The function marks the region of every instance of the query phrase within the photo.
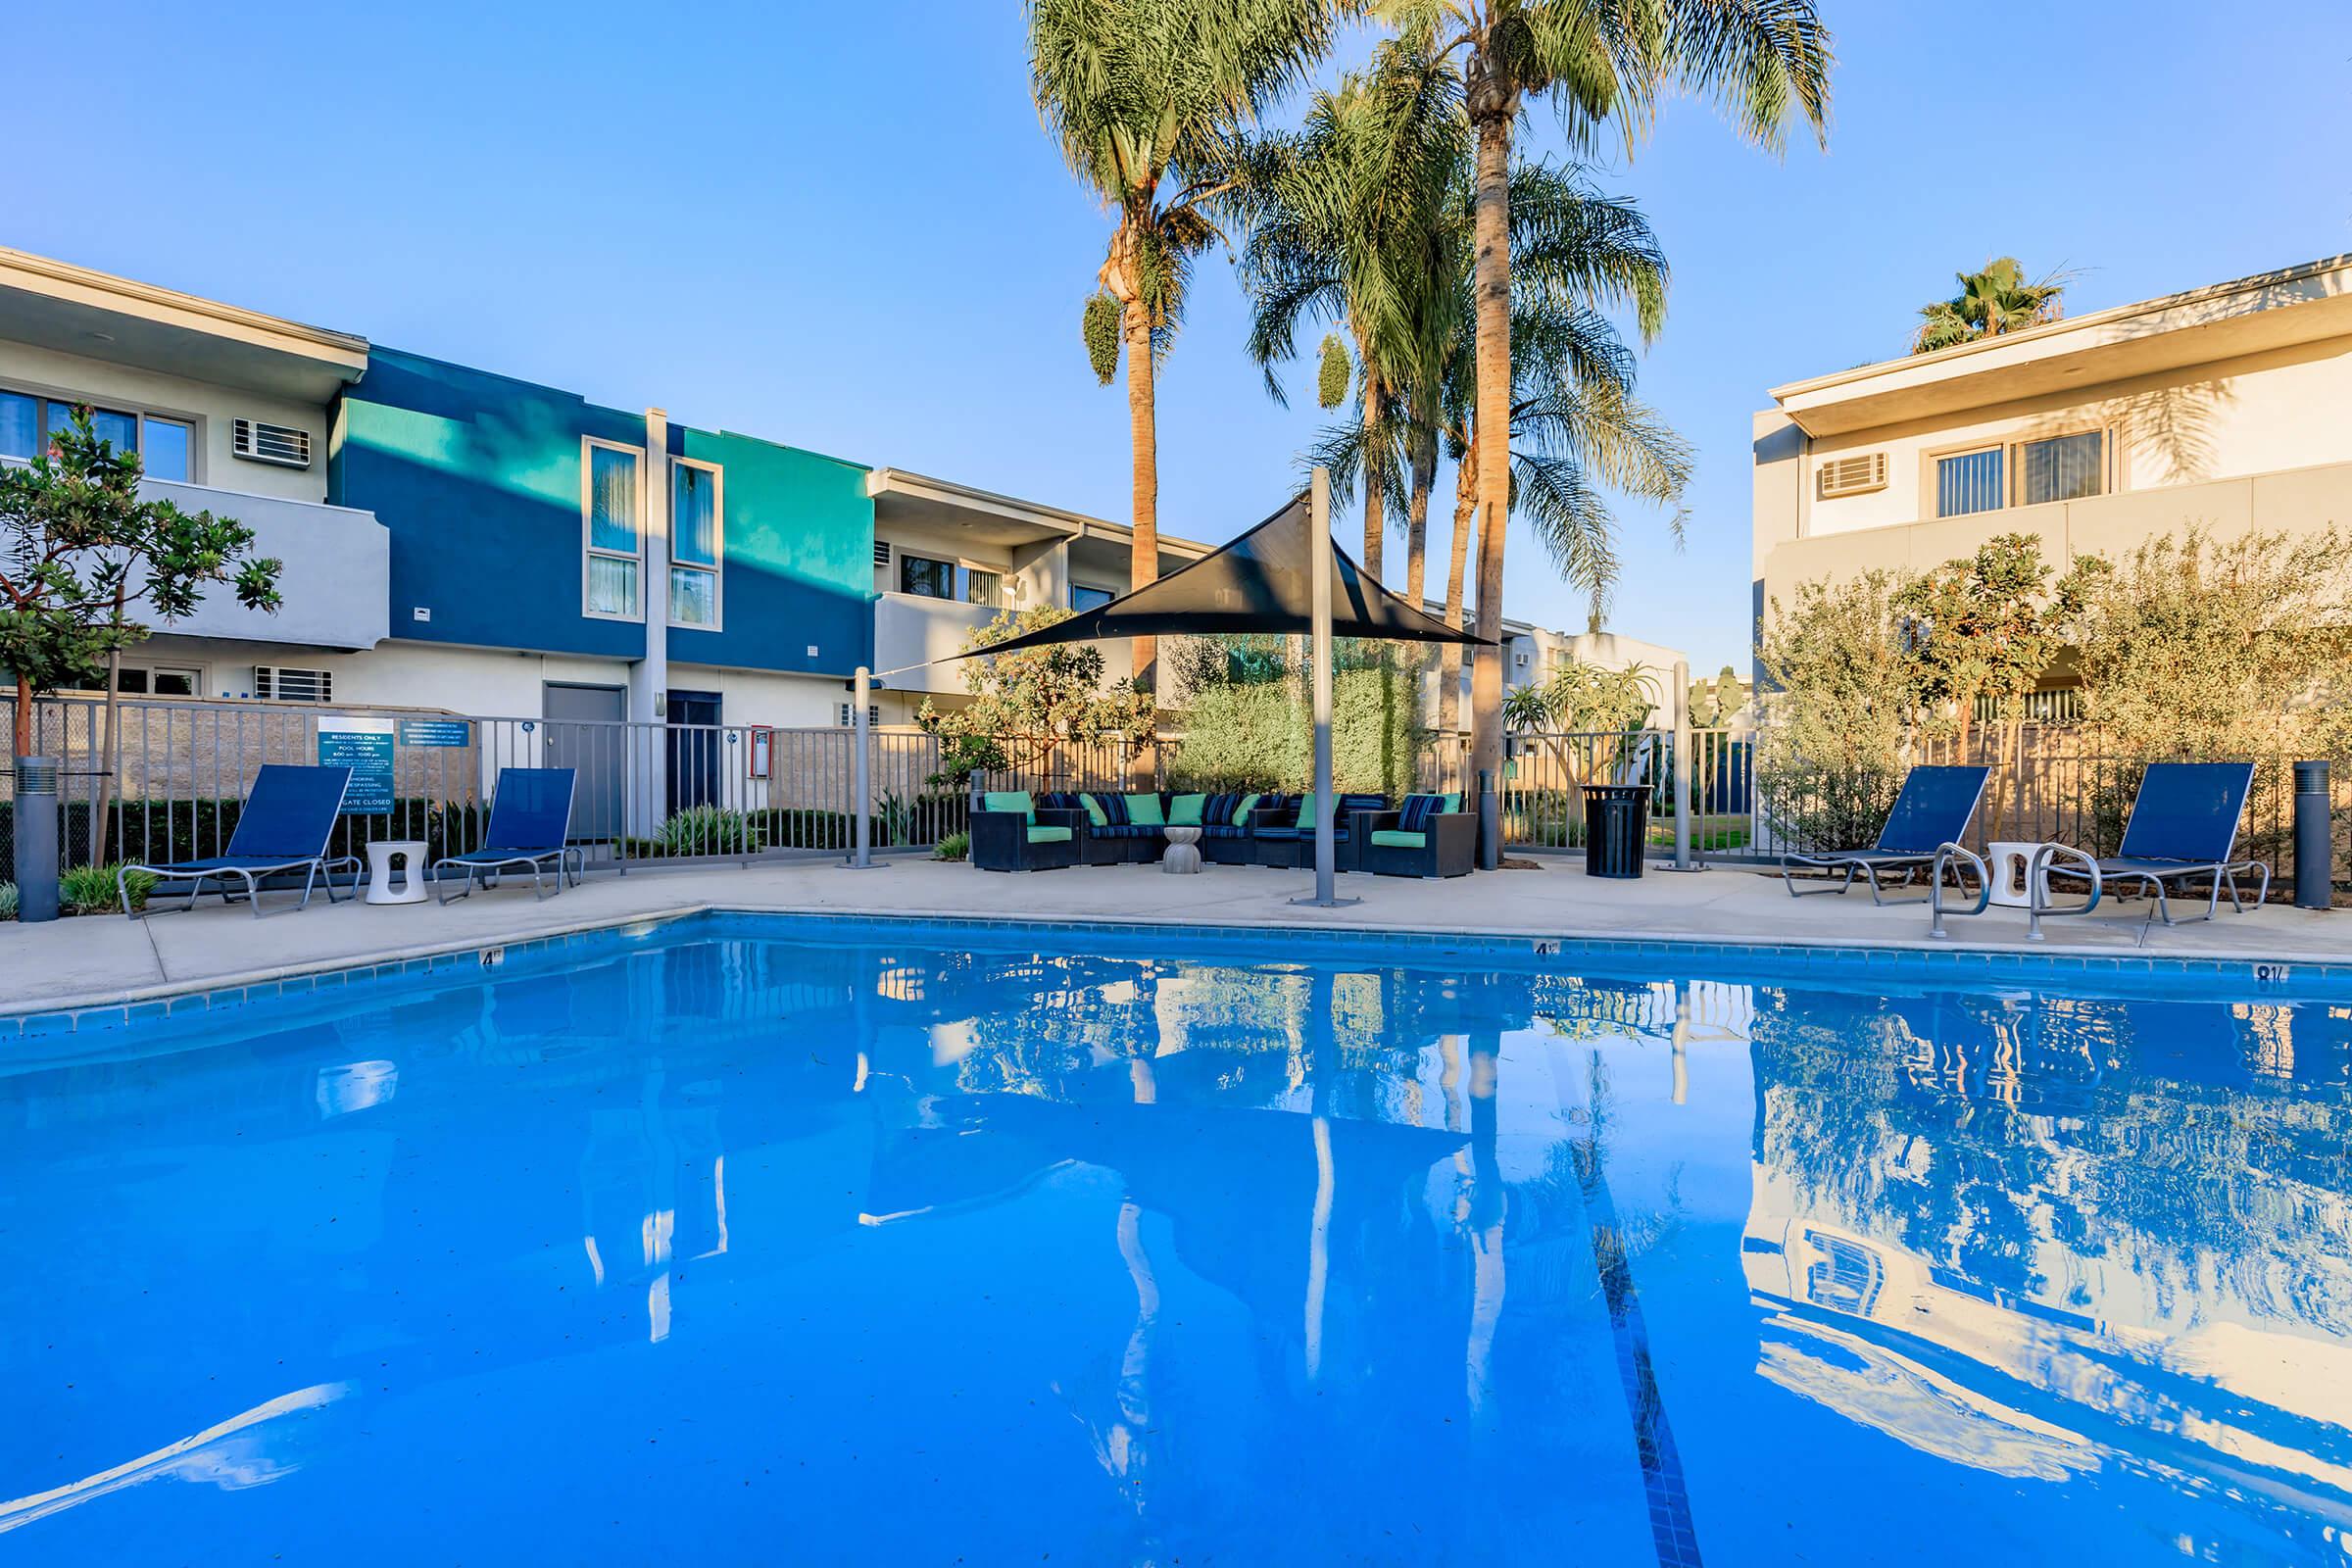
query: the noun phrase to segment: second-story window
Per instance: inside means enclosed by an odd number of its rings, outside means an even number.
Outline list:
[[[2004,449],[1998,446],[1940,458],[1936,464],[1937,516],[1944,517],[1999,509],[2005,505]]]
[[[640,454],[632,449],[584,437],[583,514],[586,556],[584,612],[596,617],[633,619],[642,615],[639,595],[643,548],[641,519]]]
[[[1083,612],[1110,603],[1117,596],[1110,590],[1074,584],[1071,588],[1071,609],[1077,612]]]
[[[120,450],[139,454],[147,477],[184,482],[193,478],[194,425],[187,419],[90,405],[93,433]],[[0,458],[30,459],[53,446],[57,431],[70,426],[74,401],[0,389]]]
[[[721,611],[720,581],[723,546],[722,472],[716,466],[680,459],[672,462],[671,563],[669,572],[669,621],[677,625],[718,630]]]
[[[945,599],[955,599],[956,563],[903,554],[900,558],[900,591],[908,595]]]
[[[2031,505],[2089,498],[2104,493],[2103,432],[2094,430],[2022,443],[2018,449],[2021,486],[2020,504]]]
[[[969,604],[1000,609],[1005,604],[1003,574],[978,568],[965,568],[963,600]]]

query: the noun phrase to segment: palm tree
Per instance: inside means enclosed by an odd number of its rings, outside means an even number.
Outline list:
[[[1676,531],[1692,460],[1689,445],[1635,396],[1636,361],[1604,310],[1628,308],[1646,342],[1662,324],[1669,270],[1652,229],[1633,203],[1601,195],[1571,172],[1538,162],[1514,171],[1514,389],[1507,410],[1513,508],[1538,534],[1564,579],[1588,593],[1596,629],[1617,574],[1616,519],[1605,489],[1672,508]],[[1471,237],[1475,223],[1473,187],[1466,161],[1426,243],[1430,275],[1406,294],[1429,311],[1414,332],[1436,340],[1416,353],[1399,411],[1414,469],[1412,546],[1418,552],[1441,440],[1456,460],[1455,503],[1445,614],[1449,625],[1463,626],[1469,543],[1480,531],[1476,501],[1479,440]],[[1364,462],[1361,431],[1346,427],[1329,433],[1309,455],[1339,476]],[[1459,651],[1448,646],[1440,655],[1439,729],[1450,734],[1458,721]],[[1409,567],[1408,593],[1420,587],[1418,555]]]
[[[1274,99],[1299,79],[1330,46],[1334,0],[1030,0],[1029,23],[1033,95],[1073,172],[1113,216],[1114,227],[1085,318],[1087,342],[1098,375],[1107,384],[1125,348],[1132,451],[1132,589],[1150,584],[1157,575],[1154,372],[1181,319],[1187,282],[1196,258],[1219,237],[1218,220],[1233,189],[1233,159],[1239,134]],[[1135,640],[1137,683],[1151,687],[1156,651],[1153,639]]]
[[[1416,372],[1416,291],[1428,288],[1427,236],[1441,220],[1468,146],[1457,73],[1446,64],[1393,40],[1376,51],[1369,70],[1346,75],[1337,89],[1316,94],[1299,130],[1262,137],[1249,147],[1242,197],[1250,227],[1239,258],[1242,280],[1253,303],[1249,347],[1277,402],[1287,402],[1276,367],[1295,353],[1297,328],[1304,318],[1346,322],[1353,341],[1365,489],[1362,564],[1376,579],[1383,576],[1386,501],[1401,489],[1396,401]]]
[[[1504,535],[1512,474],[1505,410],[1515,397],[1510,329],[1516,302],[1509,241],[1513,129],[1529,97],[1550,97],[1559,110],[1573,147],[1590,146],[1612,122],[1628,147],[1647,128],[1661,91],[1677,87],[1715,99],[1745,138],[1777,149],[1792,110],[1801,112],[1820,133],[1826,125],[1830,42],[1812,0],[1380,0],[1378,8],[1402,33],[1444,57],[1459,52],[1476,144],[1476,324],[1478,423],[1491,434],[1476,450],[1480,632],[1492,642],[1478,652],[1474,680],[1475,766],[1499,776],[1502,748],[1500,632]]]
[[[1990,259],[1980,271],[1955,273],[1959,291],[1952,299],[1935,302],[1921,309],[1922,323],[1912,340],[1911,353],[1922,354],[2060,319],[2067,277],[2055,271],[2034,282],[2026,281],[2021,264],[2013,257]]]

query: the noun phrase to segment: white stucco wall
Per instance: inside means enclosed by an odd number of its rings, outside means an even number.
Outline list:
[[[191,481],[228,490],[319,503],[326,497],[327,416],[324,407],[178,377],[0,339],[0,389],[87,401],[109,407],[192,420],[196,427]],[[240,416],[305,429],[312,437],[313,463],[306,470],[238,459],[231,452],[231,419]]]

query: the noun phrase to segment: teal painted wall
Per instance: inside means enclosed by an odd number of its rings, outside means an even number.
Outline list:
[[[670,448],[675,455],[719,465],[723,471],[723,629],[716,632],[672,626],[667,643],[671,661],[844,675],[871,659],[874,507],[865,490],[865,466],[733,432],[708,432],[672,424]]]
[[[329,501],[371,511],[391,531],[391,634],[425,641],[635,659],[644,653],[643,625],[589,617],[582,612],[581,441],[586,435],[643,448],[644,417],[589,403],[578,395],[394,350],[376,348],[365,375],[339,402],[327,458]],[[862,466],[744,435],[671,425],[669,452],[721,466],[723,487],[723,630],[668,629],[672,661],[838,675],[871,660],[873,510]],[[666,594],[666,562],[650,551],[641,587],[647,595]],[[429,623],[413,619],[418,606],[431,609]]]

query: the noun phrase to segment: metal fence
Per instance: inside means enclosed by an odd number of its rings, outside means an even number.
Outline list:
[[[117,709],[121,792],[108,820],[106,859],[172,860],[222,853],[261,764],[319,761],[321,729],[370,719],[389,734],[389,783],[349,808],[334,838],[338,854],[386,838],[423,841],[433,856],[477,847],[502,766],[570,766],[579,773],[572,836],[603,868],[848,853],[855,837],[855,730],[486,717],[425,710],[125,699]],[[1704,860],[1767,860],[1785,850],[1869,843],[1901,782],[1901,770],[1843,778],[1757,773],[1758,737],[1722,729],[1692,730],[1690,847]],[[1975,849],[1994,839],[2055,840],[2112,854],[2147,760],[2110,755],[2084,726],[2028,724],[2020,731],[1979,730],[1964,753],[1954,740],[1917,742],[1906,761],[1993,763],[1996,780],[1970,835]],[[1509,736],[1498,797],[1506,849],[1579,851],[1587,842],[1582,786],[1611,780],[1632,754],[1646,752],[1652,853],[1668,852],[1675,841],[1674,735],[1655,731]],[[918,729],[871,730],[869,804],[877,849],[931,848],[968,826],[968,792],[943,778],[940,741]],[[1181,733],[1139,744],[1120,738],[1063,742],[1023,756],[977,781],[984,789],[1163,790],[1184,779]],[[64,760],[63,864],[91,862],[109,755],[102,698],[65,697],[36,703],[34,752]],[[2282,888],[2292,879],[2292,760],[2263,757],[2240,845],[2278,867]],[[1441,735],[1417,759],[1417,788],[1471,791],[1468,738]],[[2333,767],[2338,865],[2352,837],[2352,759]],[[13,858],[11,782],[0,769],[0,869]]]
[[[2097,729],[2072,724],[2026,724],[2009,732],[1995,725],[1973,732],[1964,748],[1955,737],[1922,737],[1910,742],[1902,766],[1833,774],[1783,766],[1767,771],[1756,791],[1756,847],[1763,853],[1847,847],[1872,842],[1911,764],[1982,764],[1993,768],[1991,783],[1965,842],[1980,853],[1993,841],[2063,842],[2105,857],[2117,853],[2146,764],[2173,759],[2117,755]],[[2239,758],[2256,764],[2255,784],[2237,839],[2239,853],[2272,864],[2281,897],[2294,878],[2292,765],[2300,757],[2277,754]],[[2328,760],[2334,868],[2346,866],[2352,829],[2352,759]]]

